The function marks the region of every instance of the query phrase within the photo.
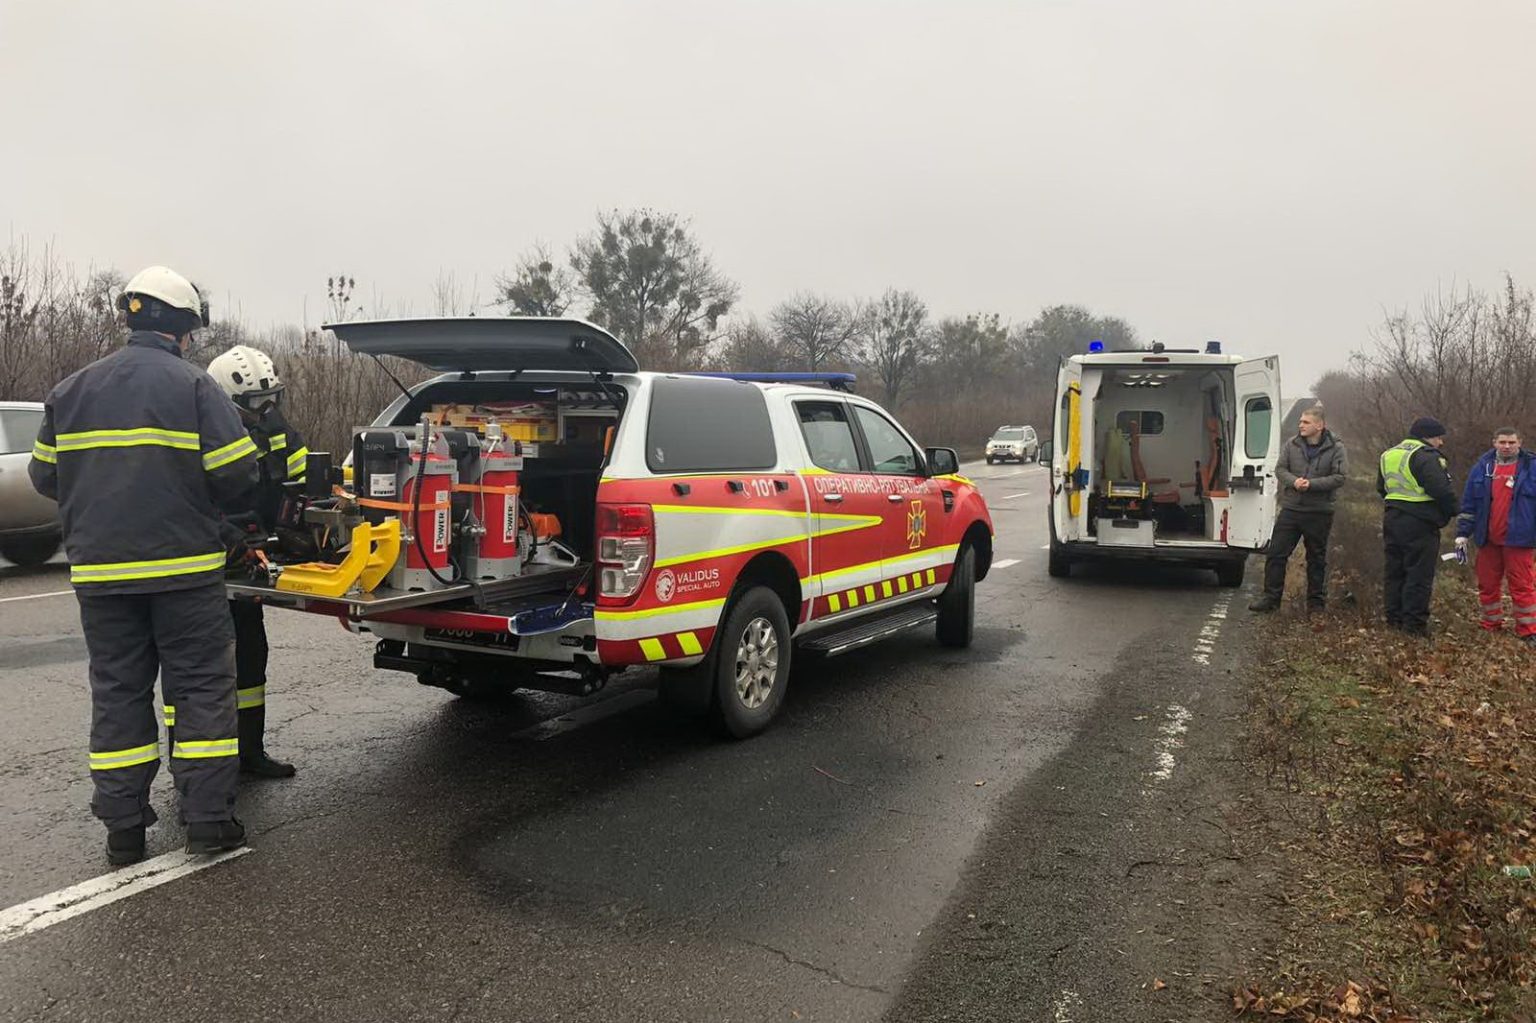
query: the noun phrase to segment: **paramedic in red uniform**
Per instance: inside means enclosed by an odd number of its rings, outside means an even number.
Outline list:
[[[1514,613],[1516,635],[1529,645],[1536,646],[1536,570],[1533,566],[1533,550],[1536,546],[1536,454],[1522,448],[1517,429],[1507,426],[1496,431],[1493,449],[1485,453],[1468,475],[1457,525],[1457,552],[1464,552],[1470,543],[1476,545],[1476,572],[1479,588],[1482,628],[1497,632],[1504,627],[1503,590],[1506,578]]]

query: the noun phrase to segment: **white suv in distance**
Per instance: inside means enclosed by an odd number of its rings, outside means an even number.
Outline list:
[[[1013,460],[1021,462],[1031,462],[1037,460],[1039,451],[1039,442],[1035,429],[1031,426],[1001,426],[986,443],[985,456],[988,465],[1001,461]]]

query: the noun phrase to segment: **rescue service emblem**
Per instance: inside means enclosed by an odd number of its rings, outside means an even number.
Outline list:
[[[922,500],[914,500],[910,502],[910,507],[907,517],[907,538],[909,542],[909,549],[915,550],[920,548],[926,533],[926,512]]]
[[[673,598],[676,587],[676,582],[674,574],[670,569],[662,569],[657,575],[654,585],[654,592],[657,599],[663,602],[668,602]]]

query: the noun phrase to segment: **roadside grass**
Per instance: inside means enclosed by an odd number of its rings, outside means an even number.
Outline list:
[[[1340,508],[1334,536],[1335,588],[1345,605],[1319,622],[1284,612],[1266,626],[1262,676],[1255,683],[1249,715],[1249,751],[1274,806],[1267,832],[1283,849],[1290,879],[1276,895],[1293,912],[1276,973],[1233,991],[1233,1007],[1240,1019],[1331,1021],[1481,1020],[1536,1021],[1536,880],[1521,875],[1536,862],[1536,654],[1507,634],[1489,634],[1476,627],[1477,601],[1470,569],[1444,565],[1437,582],[1435,640],[1429,644],[1394,634],[1375,624],[1380,574],[1379,504],[1358,499]],[[1292,561],[1291,596],[1301,597],[1300,557]]]

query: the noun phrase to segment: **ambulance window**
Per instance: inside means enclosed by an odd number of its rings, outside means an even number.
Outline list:
[[[885,474],[917,475],[921,464],[916,451],[910,443],[895,426],[882,416],[867,408],[855,406],[856,415],[869,449],[874,472]]]
[[[1247,399],[1244,408],[1245,422],[1244,445],[1246,457],[1253,459],[1262,459],[1268,454],[1272,422],[1272,408],[1270,400],[1266,395]]]
[[[1162,433],[1164,428],[1164,414],[1158,411],[1132,411],[1120,411],[1116,416],[1116,427],[1120,432],[1129,434],[1134,423],[1142,436],[1154,436]]]
[[[840,402],[799,402],[796,406],[803,434],[811,460],[819,467],[836,472],[860,472],[857,448],[844,404]]]
[[[757,385],[718,379],[657,377],[652,386],[646,449],[647,466],[656,473],[758,470],[772,469],[778,462],[772,429],[762,390]]]
[[[43,423],[44,414],[41,410],[21,409],[0,411],[0,454],[30,453]]]

